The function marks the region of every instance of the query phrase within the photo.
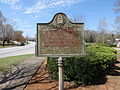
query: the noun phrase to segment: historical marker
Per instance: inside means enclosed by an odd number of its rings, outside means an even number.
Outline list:
[[[37,56],[52,57],[64,57],[85,55],[84,47],[85,49],[84,40],[84,24],[82,23],[74,23],[70,22],[65,14],[61,13],[57,13],[53,18],[51,22],[47,23],[37,23],[37,39],[36,50],[36,54]]]

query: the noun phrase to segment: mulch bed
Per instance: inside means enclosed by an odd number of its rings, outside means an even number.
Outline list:
[[[113,71],[115,72],[111,75],[107,75],[107,81],[103,84],[98,85],[84,86],[79,86],[79,87],[72,82],[65,82],[64,85],[64,90],[120,90],[120,56],[119,58],[120,54],[119,52],[118,60],[119,59],[115,66],[118,67]],[[46,67],[46,65],[43,65],[38,71],[36,74],[30,81],[25,89],[26,90],[58,90],[58,81],[54,80],[52,80],[50,76]]]
[[[54,80],[52,80],[48,72],[48,71],[45,66],[42,66],[40,70],[39,68],[39,70],[36,74],[30,81],[25,89],[26,90],[58,90],[58,81]],[[76,87],[78,85],[76,85],[72,82],[66,82],[64,83],[65,87],[64,85],[65,89],[66,90],[67,89],[71,89]]]
[[[58,81],[54,80],[52,80],[46,68],[47,67],[41,67],[41,68],[36,74],[30,81],[27,86],[24,90],[58,90]],[[120,90],[120,75],[119,77],[107,76],[108,80],[105,84],[97,85],[85,86],[81,86],[77,87],[77,85],[76,85],[72,82],[65,82],[64,85],[64,90]]]

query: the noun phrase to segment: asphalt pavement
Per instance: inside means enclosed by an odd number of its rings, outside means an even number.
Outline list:
[[[10,47],[6,48],[0,48],[0,58],[2,58],[12,56],[22,55],[27,54],[35,54],[35,42],[30,42],[30,44],[23,46]]]
[[[120,48],[115,48],[113,49],[120,50]]]

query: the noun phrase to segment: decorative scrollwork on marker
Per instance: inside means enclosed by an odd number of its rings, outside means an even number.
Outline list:
[[[66,21],[64,16],[60,14],[56,16],[56,24],[61,26],[65,24]]]

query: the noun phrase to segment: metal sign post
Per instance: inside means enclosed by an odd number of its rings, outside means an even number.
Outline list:
[[[85,55],[85,51],[84,36],[84,23],[74,23],[70,22],[66,15],[63,13],[57,13],[53,18],[51,22],[47,23],[37,23],[37,33],[36,52],[36,56],[43,57],[66,57],[81,56]]]
[[[63,90],[64,88],[64,80],[63,67],[63,62],[62,57],[59,57],[58,61],[58,65],[59,75],[59,90]]]
[[[84,23],[74,23],[70,21],[64,13],[57,13],[49,23],[37,23],[37,32],[36,49],[36,56],[41,57],[59,57],[58,61],[59,77],[59,90],[63,90],[64,89],[64,85],[63,66],[63,61],[62,57],[69,57],[80,56],[84,56],[85,54],[85,50],[84,33]]]

